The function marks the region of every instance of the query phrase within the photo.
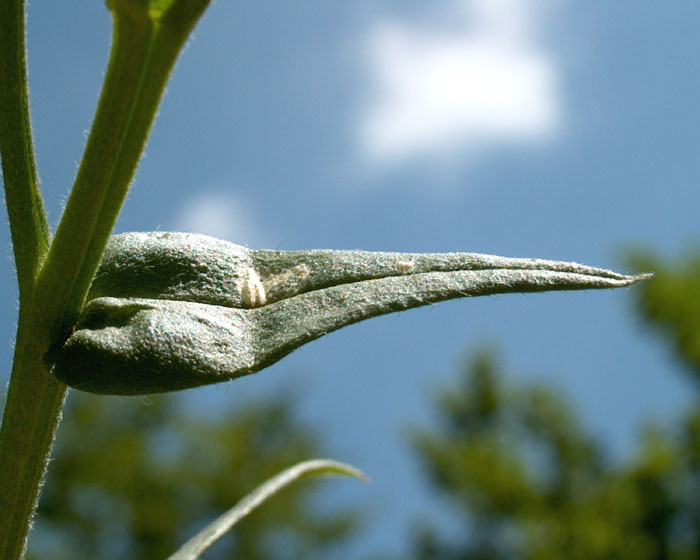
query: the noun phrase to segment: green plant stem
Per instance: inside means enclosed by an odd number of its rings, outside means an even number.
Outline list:
[[[156,114],[170,74],[179,54],[193,27],[211,0],[182,0],[173,4],[170,9],[155,20],[148,56],[142,71],[138,94],[132,108],[129,125],[125,132],[119,156],[115,163],[100,212],[85,256],[83,268],[74,287],[72,300],[79,310],[83,303],[128,190]]]
[[[52,321],[52,338],[56,343],[65,338],[76,319],[124,200],[142,153],[168,79],[178,55],[190,32],[210,0],[175,0],[161,13],[156,13],[146,2],[135,0],[113,0],[110,4],[114,22],[113,47],[102,96],[99,103],[95,121],[75,184],[44,265],[37,280],[39,304]]]
[[[114,172],[127,136],[134,106],[138,99],[139,87],[148,55],[152,32],[152,21],[145,15],[146,7],[141,17],[126,11],[113,12],[113,43],[104,84],[93,125],[75,182],[46,260],[37,280],[37,303],[44,310],[44,317],[52,322],[52,334],[69,328],[82,303],[80,296],[80,286],[90,282],[92,278],[86,258],[89,248],[95,244],[94,236],[113,180]],[[128,188],[131,175],[122,184],[124,192]],[[134,166],[138,162],[143,142],[141,142]],[[109,232],[116,218],[115,214],[110,221]]]
[[[78,314],[136,169],[172,67],[192,28],[210,0],[112,0],[108,3],[113,15],[113,42],[105,82],[85,154],[55,238],[48,249],[49,233],[38,189],[29,124],[24,47],[24,3],[20,0],[0,0],[0,17],[4,27],[0,39],[0,113],[0,134],[4,175],[20,289],[20,315],[12,373],[0,437],[0,557],[8,560],[22,557],[67,388],[52,377],[42,358],[51,346],[67,336]]]
[[[12,377],[0,432],[0,545],[0,557],[9,559],[20,558],[25,548],[30,520],[38,499],[40,484],[44,474],[66,388],[49,376],[41,359],[41,339],[35,336],[29,315],[37,272],[46,254],[51,239],[39,189],[32,142],[27,83],[24,4],[23,0],[0,1],[0,20],[3,29],[0,38],[0,145],[5,193],[13,244],[20,300],[20,315]]]
[[[46,253],[50,237],[48,224],[43,207],[33,153],[27,82],[25,37],[24,0],[3,0],[0,4],[0,21],[2,25],[0,36],[0,149],[6,200],[12,237],[21,303],[26,303],[33,289],[36,273]]]
[[[42,359],[46,341],[34,336],[35,331],[32,318],[20,313],[20,318],[12,373],[0,436],[0,514],[0,558],[11,560],[21,558],[24,552],[31,520],[37,505],[42,481],[45,473],[61,410],[68,388],[51,376]]]

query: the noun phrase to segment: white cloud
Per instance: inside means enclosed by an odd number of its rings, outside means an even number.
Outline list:
[[[254,215],[254,206],[244,197],[238,193],[225,190],[196,191],[190,198],[186,200],[173,221],[175,230],[205,234],[253,248],[259,248],[265,245],[269,237],[258,223]]]
[[[374,82],[368,105],[360,122],[359,141],[365,155],[378,162],[393,162],[418,155],[473,152],[499,143],[540,141],[552,137],[559,125],[561,106],[556,67],[552,54],[541,45],[540,28],[552,7],[546,0],[452,0],[449,13],[443,11],[441,23],[409,24],[387,20],[376,25],[367,41],[368,58]]]

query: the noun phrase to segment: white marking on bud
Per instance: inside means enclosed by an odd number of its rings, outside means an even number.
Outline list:
[[[397,263],[397,267],[399,271],[403,274],[410,274],[414,271],[415,265],[415,263],[410,261],[402,261]]]
[[[265,278],[263,286],[264,285],[268,292],[273,292],[285,288],[289,288],[288,284],[291,282],[291,287],[300,285],[310,274],[310,269],[306,263],[302,263],[289,269],[276,274],[271,275]]]
[[[250,308],[263,306],[266,302],[266,293],[262,282],[258,274],[252,267],[248,267],[246,275],[241,291],[241,298],[243,306]]]

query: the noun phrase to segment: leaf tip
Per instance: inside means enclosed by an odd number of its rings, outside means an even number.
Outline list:
[[[626,285],[632,285],[642,281],[649,280],[655,277],[653,272],[645,272],[637,274],[626,276],[627,281]]]

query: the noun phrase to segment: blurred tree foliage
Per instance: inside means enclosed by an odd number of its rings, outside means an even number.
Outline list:
[[[215,419],[189,412],[170,395],[152,399],[150,406],[144,406],[144,400],[94,396],[73,391],[59,433],[31,544],[29,558],[73,559],[78,558],[165,559],[202,527],[229,508],[261,482],[297,462],[319,456],[318,435],[294,417],[292,398],[280,397],[247,405]],[[288,559],[319,557],[350,534],[358,519],[352,511],[333,509],[320,513],[312,506],[312,490],[323,492],[323,481],[294,483],[249,516],[206,554],[205,558]]]
[[[457,523],[463,527],[463,539],[446,536],[441,528],[423,524],[414,541],[414,557],[426,560],[560,560],[700,560],[700,391],[700,259],[700,253],[684,260],[685,265],[671,265],[649,255],[636,254],[633,261],[639,270],[655,270],[656,278],[634,289],[640,317],[672,344],[689,371],[696,403],[664,427],[648,427],[635,455],[623,464],[612,462],[572,414],[570,402],[547,387],[534,384],[520,388],[508,384],[493,352],[481,351],[467,365],[458,388],[446,392],[438,399],[439,427],[416,433],[413,443],[432,484],[454,504]]]

